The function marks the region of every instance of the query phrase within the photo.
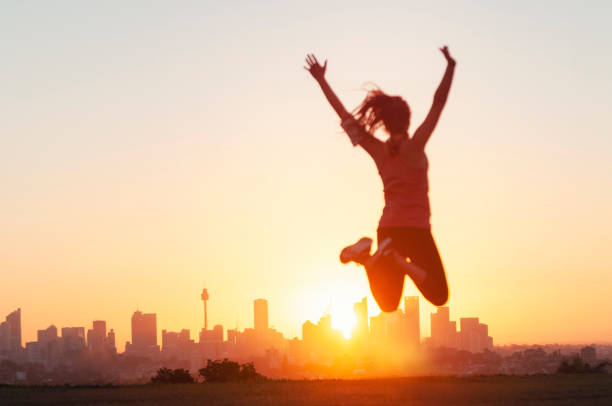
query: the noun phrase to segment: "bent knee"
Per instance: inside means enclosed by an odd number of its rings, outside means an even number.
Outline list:
[[[430,295],[426,297],[432,304],[438,307],[445,305],[447,303],[449,295],[447,290],[442,291],[444,292],[436,292],[436,294]]]
[[[387,312],[387,313],[396,311],[399,306],[401,298],[401,296],[398,298],[375,298],[379,307],[383,312]]]

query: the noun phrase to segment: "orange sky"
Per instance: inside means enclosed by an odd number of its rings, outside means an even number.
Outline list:
[[[305,319],[317,320],[328,309],[344,317],[369,290],[362,269],[338,264],[339,249],[364,235],[374,236],[382,205],[382,186],[370,157],[350,145],[318,88],[301,66],[307,51],[329,59],[328,78],[348,107],[356,106],[364,95],[361,85],[371,80],[390,93],[403,95],[412,106],[414,126],[424,118],[445,65],[436,47],[447,43],[459,63],[447,107],[429,144],[432,226],[449,276],[451,318],[479,316],[497,343],[612,342],[611,306],[612,260],[606,249],[612,246],[612,221],[610,83],[612,60],[607,50],[609,3],[598,3],[591,8],[525,3],[493,7],[488,1],[469,5],[381,4],[327,5],[324,12],[272,2],[257,6],[193,5],[179,9],[170,5],[132,6],[116,14],[116,5],[8,6],[0,20],[6,32],[1,42],[6,57],[0,72],[4,78],[0,101],[0,183],[4,188],[0,206],[0,316],[22,307],[24,344],[49,325],[90,327],[93,319],[103,319],[116,330],[119,348],[129,337],[130,314],[137,308],[158,314],[158,329],[198,331],[202,323],[201,288],[210,289],[209,321],[229,327],[252,327],[252,300],[262,296],[270,301],[270,322],[289,337],[299,336]],[[423,334],[427,336],[431,307],[421,302]],[[408,282],[404,294],[419,294]],[[370,314],[379,312],[369,296]]]

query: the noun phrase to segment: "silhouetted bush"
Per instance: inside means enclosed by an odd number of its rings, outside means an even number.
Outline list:
[[[171,384],[180,383],[193,383],[194,379],[187,370],[183,369],[178,369],[160,368],[155,376],[151,378],[151,383],[173,383]]]
[[[604,373],[606,366],[610,365],[610,362],[606,360],[600,363],[594,367],[591,367],[588,363],[584,363],[580,356],[576,356],[572,358],[571,362],[567,360],[563,360],[557,370],[557,373],[571,374],[588,373]]]
[[[208,359],[206,367],[199,370],[199,374],[203,377],[205,382],[241,382],[267,379],[265,377],[257,372],[252,362],[243,364],[225,359],[221,361]]]

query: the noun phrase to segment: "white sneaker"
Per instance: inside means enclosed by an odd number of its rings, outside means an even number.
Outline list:
[[[351,261],[362,263],[366,261],[369,257],[372,243],[372,239],[367,237],[363,237],[358,241],[354,244],[346,247],[341,251],[340,256],[340,261],[345,264]]]
[[[377,248],[377,250],[367,261],[367,266],[371,266],[375,265],[378,260],[382,257],[388,254],[391,251],[389,250],[392,241],[390,237],[388,237],[381,242],[380,242]]]

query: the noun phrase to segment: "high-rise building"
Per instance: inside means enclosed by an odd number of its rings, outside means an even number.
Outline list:
[[[116,345],[115,333],[113,329],[110,329],[110,330],[107,335],[106,340],[106,344],[108,351],[112,354],[117,354]]]
[[[47,328],[48,329],[42,330],[38,330],[37,333],[37,341],[41,343],[46,343],[48,342],[57,340],[58,337],[57,330],[56,326],[52,325]]]
[[[460,332],[456,328],[456,321],[449,321],[449,311],[448,307],[440,307],[435,314],[431,313],[431,338],[430,343],[432,347],[439,347],[454,348],[476,353],[484,351],[485,349],[492,350],[493,346],[493,339],[488,334],[488,326],[479,322],[478,317],[468,317],[460,319]]]
[[[468,318],[460,318],[460,326],[461,330],[459,333],[459,348],[463,350],[475,353],[482,352],[486,349],[492,350],[493,346],[493,339],[488,334],[488,326],[479,322],[478,318],[474,317]]]
[[[28,362],[38,364],[43,362],[42,351],[42,345],[38,342],[26,342],[26,355]]]
[[[474,317],[468,317],[464,318],[460,318],[460,328],[459,339],[460,349],[471,352],[479,352],[481,346],[480,339],[481,331],[479,327],[479,323],[478,318]]]
[[[9,344],[10,331],[8,322],[5,321],[0,323],[0,354],[3,354],[8,352],[10,347]]]
[[[159,347],[157,344],[156,314],[144,314],[138,310],[133,313],[131,320],[131,328],[132,342],[126,342],[126,353],[142,356],[148,356],[159,353]]]
[[[238,334],[239,334],[237,329],[228,329],[227,332],[227,340],[230,345],[235,345],[237,342],[237,338]]]
[[[413,346],[418,346],[420,343],[420,324],[419,301],[419,296],[408,296],[404,298],[404,309],[405,321],[407,329],[407,334],[408,342]]]
[[[355,340],[359,340],[361,341],[366,340],[369,334],[368,317],[367,301],[366,297],[362,297],[364,298],[359,302],[354,303],[353,308],[356,318],[356,322],[352,332],[351,337]]]
[[[166,353],[175,353],[179,351],[185,351],[194,342],[190,338],[190,329],[183,329],[179,332],[171,332],[164,329],[162,332],[162,351]]]
[[[263,331],[268,329],[268,304],[267,300],[263,299],[256,299],[254,302],[254,329],[257,331]]]
[[[85,327],[64,327],[61,329],[61,333],[62,349],[63,353],[74,353],[84,351],[86,347],[85,336]]]
[[[87,345],[89,350],[95,352],[106,352],[107,348],[106,341],[106,321],[98,320],[93,321],[93,328],[88,330],[87,337]]]
[[[456,323],[450,321],[450,313],[448,307],[438,307],[436,313],[431,313],[430,323],[431,321],[431,340],[430,342],[433,347],[457,348],[457,338]]]
[[[22,339],[21,334],[21,309],[19,308],[6,316],[6,320],[0,324],[0,353],[3,352],[12,354],[17,352],[22,349],[21,343]]]
[[[51,369],[59,360],[61,352],[60,340],[58,334],[56,326],[52,325],[46,329],[37,331],[37,342],[39,342],[41,346],[41,355],[44,364],[47,368]]]
[[[131,319],[132,335],[132,345],[139,347],[157,346],[156,314],[145,314],[139,311],[135,311]]]

